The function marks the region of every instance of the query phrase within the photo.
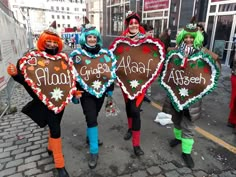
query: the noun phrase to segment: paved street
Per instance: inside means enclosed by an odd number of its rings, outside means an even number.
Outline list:
[[[90,170],[87,164],[87,159],[89,154],[87,145],[85,141],[86,131],[86,126],[84,117],[82,112],[81,105],[69,104],[65,111],[63,118],[62,125],[63,149],[66,162],[66,167],[71,177],[145,177],[149,176],[156,177],[201,177],[205,176],[218,177],[235,177],[236,175],[235,149],[228,150],[226,145],[219,141],[213,142],[206,134],[202,134],[197,131],[192,155],[195,162],[195,166],[192,170],[185,166],[181,157],[181,147],[170,148],[168,144],[169,140],[173,138],[172,125],[162,126],[153,121],[160,110],[148,103],[144,102],[142,106],[142,123],[141,146],[146,154],[142,157],[137,159],[134,155],[131,141],[126,141],[122,139],[127,129],[127,123],[122,95],[120,89],[116,87],[114,93],[114,97],[121,112],[117,117],[105,117],[103,106],[99,116],[99,137],[105,143],[100,147],[99,162],[96,169]],[[41,129],[26,116],[20,112],[21,108],[31,99],[21,85],[17,85],[11,102],[18,108],[17,112],[12,114],[3,116],[0,120],[0,177],[52,177],[54,173],[53,159],[46,153],[48,128]],[[226,126],[227,119],[229,111],[228,105],[230,96],[230,70],[224,67],[219,86],[211,95],[204,97],[204,111],[201,119],[196,122],[197,127],[204,130],[230,145],[236,148],[236,135],[232,134],[232,129]],[[152,94],[151,98],[153,102],[161,104],[166,93],[159,87],[157,81],[152,86]]]

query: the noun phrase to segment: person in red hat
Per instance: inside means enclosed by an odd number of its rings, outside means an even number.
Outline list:
[[[49,126],[49,130],[48,145],[47,150],[49,155],[53,155],[55,166],[58,173],[58,177],[69,177],[69,175],[65,168],[65,164],[62,149],[61,129],[60,125],[63,115],[64,109],[60,112],[56,114],[54,111],[48,109],[48,108],[39,98],[33,90],[31,86],[26,82],[23,74],[20,68],[21,59],[17,61],[17,66],[10,64],[7,69],[8,74],[12,76],[14,80],[23,85],[29,94],[33,99],[27,105],[23,107],[22,112],[29,116],[34,122],[38,124],[41,128],[47,125]],[[61,39],[57,33],[55,29],[56,21],[48,29],[43,31],[38,40],[37,45],[38,50],[35,52],[45,52],[51,56],[56,56],[58,57],[62,55],[67,57],[67,55],[61,52],[63,47],[63,44]],[[79,95],[77,91],[78,97]]]
[[[126,109],[126,112],[128,120],[128,129],[125,135],[124,136],[124,140],[130,140],[132,137],[132,143],[135,155],[138,156],[144,155],[144,153],[140,146],[140,133],[141,125],[140,112],[140,108],[144,98],[145,94],[146,93],[143,93],[138,96],[134,99],[133,100],[129,99],[127,95],[122,91],[124,97]],[[126,29],[123,33],[122,36],[124,36],[136,42],[141,39],[145,38],[145,32],[144,28],[140,25],[140,18],[138,14],[134,12],[130,11],[128,11],[127,16],[125,20]]]

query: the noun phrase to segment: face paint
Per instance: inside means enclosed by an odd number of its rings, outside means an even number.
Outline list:
[[[129,28],[129,31],[131,34],[135,34],[139,32],[139,23],[137,19],[134,18],[130,20],[128,28]]]

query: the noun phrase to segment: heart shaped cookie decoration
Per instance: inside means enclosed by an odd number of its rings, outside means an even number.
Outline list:
[[[160,85],[166,89],[170,98],[171,98],[172,103],[177,111],[183,110],[200,99],[204,96],[212,92],[216,86],[219,78],[220,72],[219,68],[217,67],[216,62],[212,59],[210,55],[199,52],[195,54],[188,58],[184,58],[182,54],[176,51],[169,52],[165,61],[164,68],[161,74],[160,80]],[[187,62],[184,68],[182,66],[183,61]]]
[[[165,56],[164,55],[164,50],[163,43],[159,39],[147,38],[141,39],[137,42],[134,42],[127,38],[122,38],[120,37],[115,40],[111,46],[109,50],[113,51],[117,58],[117,72],[116,72],[118,80],[124,93],[126,93],[129,99],[133,100],[140,94],[146,91],[148,87],[156,78],[159,74],[162,68]]]
[[[66,54],[61,53],[57,55],[51,56],[44,52],[32,51],[24,57],[20,59],[20,68],[28,85],[32,88],[42,102],[47,106],[49,110],[53,110],[56,114],[57,113],[61,112],[67,104],[71,101],[73,94],[76,90],[75,81],[76,78],[73,67],[73,61],[68,58]]]
[[[102,97],[108,87],[113,83],[116,78],[116,73],[115,75],[116,67],[116,61],[114,56],[112,52],[108,50],[102,49],[100,50],[98,54],[94,55],[91,54],[86,52],[87,51],[80,49],[76,49],[78,50],[74,50],[70,55],[70,58],[74,61],[74,65],[77,72],[77,80],[83,89],[90,93],[98,98]],[[78,58],[81,58],[80,62],[76,62]]]

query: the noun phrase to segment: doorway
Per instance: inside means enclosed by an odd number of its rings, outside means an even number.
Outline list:
[[[154,37],[157,38],[158,38],[161,33],[167,28],[167,19],[154,19],[152,20],[145,20],[146,23],[149,24],[154,27]]]
[[[219,55],[220,60],[222,65],[230,66],[230,62],[231,62],[235,54],[236,47],[234,42],[233,41],[233,37],[236,36],[236,28],[235,30],[236,22],[236,15],[220,15],[216,16],[210,16],[208,22],[208,28],[207,32],[209,35],[208,40],[209,38],[211,42],[210,45],[210,49],[214,52]]]

